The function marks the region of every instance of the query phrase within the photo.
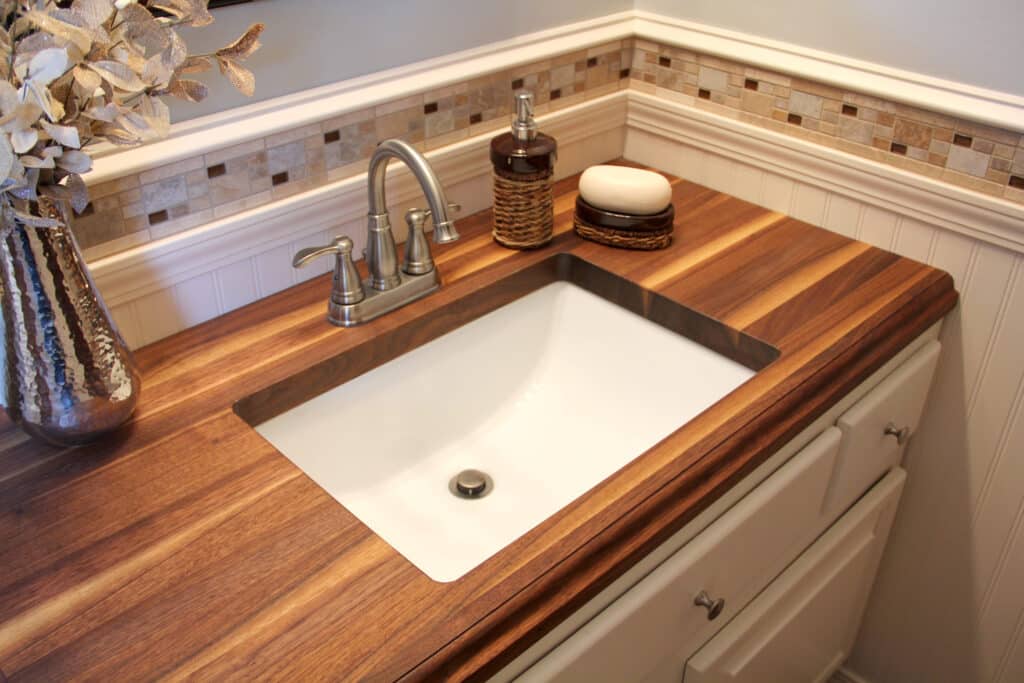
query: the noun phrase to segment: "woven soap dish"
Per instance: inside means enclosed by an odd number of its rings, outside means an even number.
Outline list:
[[[574,221],[575,232],[584,239],[614,247],[641,250],[649,250],[664,249],[671,244],[674,216],[674,208],[671,204],[664,210],[656,214],[644,215],[623,214],[595,207],[578,196],[576,202]]]

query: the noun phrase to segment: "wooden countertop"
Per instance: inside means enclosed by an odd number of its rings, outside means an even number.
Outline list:
[[[489,211],[458,221],[463,240],[434,250],[445,284],[440,292],[357,329],[338,329],[324,322],[329,281],[323,276],[138,351],[145,386],[136,416],[115,438],[78,451],[63,451],[31,442],[6,421],[0,432],[0,680],[130,680],[194,676],[206,680],[265,677],[305,680],[481,678],[496,671],[674,532],[956,304],[956,294],[948,274],[691,183],[673,181],[677,232],[672,248],[652,253],[621,251],[581,241],[570,231],[576,177],[556,187],[556,237],[549,247],[528,253],[504,250],[489,239]],[[723,400],[463,578],[445,585],[431,581],[280,455],[231,410],[236,400],[354,348],[383,359],[430,337],[431,312],[558,252],[569,252],[761,339],[782,351],[778,359]],[[622,369],[651,359],[623,354]]]

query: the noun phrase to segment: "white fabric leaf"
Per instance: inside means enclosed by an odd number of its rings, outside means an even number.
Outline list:
[[[63,154],[56,162],[57,166],[75,174],[80,174],[88,172],[91,168],[92,159],[88,154],[74,149],[66,149]]]
[[[120,62],[104,60],[87,64],[88,68],[94,71],[115,87],[131,92],[138,92],[144,90],[146,86],[130,68]]]
[[[67,177],[66,186],[70,193],[70,200],[72,207],[76,213],[80,213],[85,209],[89,202],[88,191],[85,183],[78,173],[73,173]]]
[[[113,4],[110,0],[74,0],[72,7],[72,12],[82,19],[85,24],[90,27],[99,27],[109,18],[114,9]]]
[[[23,154],[20,158],[21,163],[27,168],[46,169],[51,169],[55,167],[55,162],[52,157],[40,158],[31,155]]]
[[[14,154],[9,137],[5,135],[0,134],[0,179],[4,179],[8,178],[14,164]]]
[[[21,155],[26,153],[32,149],[38,141],[38,133],[35,129],[29,128],[22,128],[24,129],[15,130],[10,133],[11,144],[15,153]]]
[[[88,53],[92,43],[92,37],[89,31],[61,20],[41,10],[32,9],[24,15],[29,22],[40,29],[75,45],[83,54]]]
[[[251,71],[243,67],[233,60],[223,57],[218,57],[217,60],[221,71],[238,90],[243,94],[247,96],[253,96],[255,84],[255,79]]]
[[[76,82],[81,88],[83,92],[90,95],[102,84],[102,79],[100,75],[94,72],[80,66],[76,66],[73,71],[73,76]]]
[[[62,48],[49,48],[37,52],[31,59],[28,70],[28,78],[44,86],[49,84],[67,71],[69,66],[69,58],[66,50]]]
[[[41,126],[53,140],[63,146],[78,149],[81,145],[77,128],[70,126],[55,125],[45,121],[41,121]]]

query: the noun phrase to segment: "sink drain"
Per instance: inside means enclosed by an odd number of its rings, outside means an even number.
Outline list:
[[[454,476],[449,483],[449,489],[452,494],[460,498],[471,499],[482,498],[490,493],[494,485],[492,478],[484,472],[473,469],[467,469]]]

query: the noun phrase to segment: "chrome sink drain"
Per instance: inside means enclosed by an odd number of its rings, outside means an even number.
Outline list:
[[[449,483],[449,489],[452,494],[460,498],[471,499],[481,498],[489,494],[494,486],[492,478],[484,472],[473,469],[467,469],[454,476]]]

